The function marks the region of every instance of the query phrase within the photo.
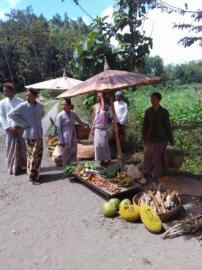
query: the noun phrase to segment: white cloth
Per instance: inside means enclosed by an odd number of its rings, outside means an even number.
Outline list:
[[[122,100],[120,101],[115,101],[114,104],[115,111],[116,115],[116,119],[117,123],[120,123],[122,125],[126,124],[128,120],[128,107],[127,103]]]
[[[14,121],[10,118],[8,117],[8,113],[16,107],[21,103],[24,101],[22,99],[15,96],[12,99],[7,97],[0,101],[0,122],[3,127],[5,130],[9,128],[14,127],[16,125]]]

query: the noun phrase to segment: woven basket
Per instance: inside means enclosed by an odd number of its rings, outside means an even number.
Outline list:
[[[90,134],[91,130],[89,127],[85,127],[81,125],[75,125],[76,133],[77,133],[77,137],[79,140],[88,139]]]
[[[170,219],[180,212],[180,211],[182,208],[182,204],[180,198],[178,198],[178,203],[177,207],[176,207],[171,210],[169,210],[165,213],[157,213],[162,222],[166,221]],[[142,192],[137,194],[133,197],[133,202],[134,204],[138,204],[138,201],[140,197],[142,194]]]
[[[183,152],[179,150],[169,149],[168,148],[165,152],[164,156],[165,162],[166,167],[178,169],[181,167],[184,160],[185,156]]]
[[[52,154],[52,160],[55,164],[57,166],[62,166],[63,161],[62,156],[62,154],[63,150],[61,146],[57,145],[54,150]]]
[[[78,143],[77,146],[77,159],[79,160],[90,159],[94,159],[95,153],[94,149],[94,145],[92,144],[84,144]]]

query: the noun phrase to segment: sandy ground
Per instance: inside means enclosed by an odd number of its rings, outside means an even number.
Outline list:
[[[55,168],[46,152],[44,155],[41,173],[44,184],[37,186],[33,186],[27,180],[26,175],[16,176],[9,176],[6,171],[5,148],[1,142],[0,157],[0,214],[0,270],[110,270],[114,269],[119,270],[149,269],[184,270],[197,270],[202,268],[202,247],[199,241],[194,238],[181,237],[170,240],[161,240],[161,235],[154,235],[148,232],[141,223],[131,224],[118,218],[112,219],[103,218],[98,211],[105,200],[84,186],[63,177],[62,169]],[[188,207],[192,207],[186,197]]]

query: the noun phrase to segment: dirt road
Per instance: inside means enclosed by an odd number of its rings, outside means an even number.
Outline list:
[[[154,235],[145,230],[144,226],[140,223],[133,224],[125,222],[118,218],[112,219],[103,218],[99,212],[104,200],[85,187],[77,183],[71,182],[63,176],[62,169],[55,168],[48,155],[44,155],[42,167],[42,178],[44,183],[39,186],[34,186],[29,183],[25,175],[15,177],[8,175],[6,171],[5,148],[1,142],[0,155],[0,214],[0,270],[7,270],[112,270],[157,269],[176,270],[197,270],[202,268],[202,248],[197,240],[193,238],[182,237],[171,240],[161,240],[160,235]]]

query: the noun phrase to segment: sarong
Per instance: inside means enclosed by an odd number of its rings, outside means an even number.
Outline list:
[[[66,144],[65,143],[65,147],[63,149],[63,166],[64,166],[70,163],[71,162],[76,161],[77,159],[77,138],[74,138],[71,144],[70,145]]]
[[[94,133],[94,140],[95,156],[95,160],[100,161],[108,161],[112,158],[111,157],[108,140],[108,133],[106,129],[103,129],[95,128]]]
[[[146,176],[151,176],[155,177],[159,176],[163,176],[165,171],[164,160],[164,153],[166,148],[166,144],[164,143],[147,143],[144,155],[143,170],[143,174]]]
[[[6,141],[7,161],[7,167],[10,174],[12,174],[16,175],[21,169],[25,169],[27,160],[26,159],[26,146],[24,138],[22,137],[23,129],[21,132],[20,130],[18,134],[15,134],[11,131],[7,130],[6,133]]]
[[[34,181],[38,180],[39,176],[40,167],[42,159],[43,151],[43,139],[41,138],[37,138],[39,139],[31,140],[26,140],[27,150],[27,171],[28,177],[30,181]]]

